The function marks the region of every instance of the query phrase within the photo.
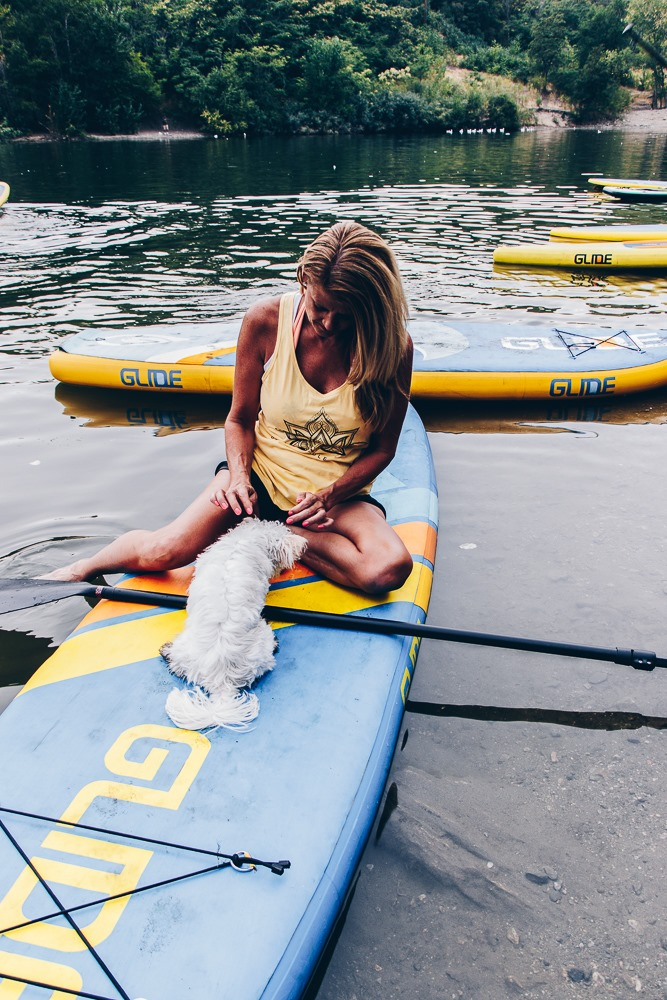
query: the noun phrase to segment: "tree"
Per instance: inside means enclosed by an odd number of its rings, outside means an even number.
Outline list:
[[[628,10],[628,18],[636,31],[661,53],[667,57],[667,8],[662,0],[631,0]],[[648,54],[645,58],[650,62],[653,78],[653,107],[662,107],[665,103],[665,68]]]

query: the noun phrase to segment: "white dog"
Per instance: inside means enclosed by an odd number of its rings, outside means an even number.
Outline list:
[[[258,697],[247,689],[254,681],[273,668],[276,643],[273,630],[261,616],[271,576],[292,566],[306,548],[306,540],[292,533],[280,522],[248,518],[210,546],[198,557],[188,595],[186,624],[181,634],[160,649],[172,673],[191,682],[195,689],[174,689],[167,698],[166,711],[179,728],[200,729],[216,726],[245,729],[259,713]]]

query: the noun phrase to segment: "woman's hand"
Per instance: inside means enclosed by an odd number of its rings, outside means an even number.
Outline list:
[[[333,519],[328,515],[325,502],[321,494],[310,492],[303,492],[298,495],[296,504],[289,510],[286,524],[295,525],[313,530],[321,530],[329,528],[334,524]]]
[[[223,511],[231,509],[235,515],[241,516],[245,510],[246,515],[254,515],[254,505],[257,501],[257,494],[248,477],[230,481],[226,489],[218,488],[209,499],[211,503],[218,506]]]

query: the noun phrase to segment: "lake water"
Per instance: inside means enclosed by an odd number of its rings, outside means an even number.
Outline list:
[[[510,320],[543,315],[661,330],[667,309],[667,279],[654,275],[592,275],[493,268],[492,248],[509,238],[546,239],[552,225],[667,222],[664,207],[614,203],[591,194],[585,175],[667,178],[667,137],[645,133],[556,131],[408,138],[324,137],[289,139],[17,144],[0,146],[0,177],[12,185],[12,198],[0,216],[0,437],[4,486],[0,499],[0,576],[34,575],[135,525],[159,525],[179,511],[220,455],[227,401],[94,392],[53,385],[46,358],[62,339],[78,329],[237,317],[255,299],[289,288],[300,252],[313,236],[338,218],[353,218],[381,231],[397,251],[413,313]],[[667,677],[610,664],[432,642],[423,644],[382,819],[364,856],[354,896],[315,994],[319,1000],[559,998],[589,986],[603,996],[667,998],[667,915],[662,891],[667,867]],[[599,405],[421,405],[439,473],[441,527],[430,619],[432,624],[587,644],[645,648],[667,656],[667,544],[665,540],[667,392]],[[0,696],[4,704],[81,618],[87,605],[74,600],[4,617],[0,641]]]

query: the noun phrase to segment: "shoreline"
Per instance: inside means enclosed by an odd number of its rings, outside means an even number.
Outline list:
[[[528,128],[534,129],[594,129],[600,131],[651,132],[658,134],[667,133],[667,108],[657,109],[651,108],[648,96],[644,94],[636,94],[631,106],[620,118],[612,121],[594,122],[584,125],[573,124],[570,118],[571,112],[563,108],[553,107],[534,108],[536,123]],[[91,133],[72,139],[57,138],[46,134],[36,134],[18,137],[9,141],[13,143],[29,142],[33,143],[66,141],[71,142],[158,141],[167,142],[171,141],[202,140],[218,138],[193,129],[174,127],[164,133],[161,128],[147,128],[131,134],[104,135]]]

